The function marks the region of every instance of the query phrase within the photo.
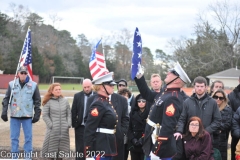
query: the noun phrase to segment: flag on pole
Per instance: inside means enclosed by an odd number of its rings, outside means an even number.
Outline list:
[[[98,51],[97,49],[100,43],[101,43],[101,38],[98,43],[96,45],[92,50],[92,54],[90,60],[89,67],[92,78],[95,79],[97,77],[99,77],[106,74],[107,71],[107,73],[109,72],[107,68],[106,67],[105,59],[103,53],[100,53],[103,51]]]
[[[24,66],[26,66],[28,70],[28,75],[31,80],[33,80],[32,64],[32,57],[31,42],[31,31],[28,27],[28,29],[24,42],[23,48],[21,54],[20,62],[19,67]]]
[[[139,69],[140,63],[141,65],[142,49],[142,44],[141,35],[137,27],[136,26],[135,34],[134,32],[133,47],[132,63],[131,70],[131,77],[133,81]]]

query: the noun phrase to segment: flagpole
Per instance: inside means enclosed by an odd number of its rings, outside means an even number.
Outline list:
[[[29,25],[27,32],[23,45],[21,53],[19,59],[17,67],[14,78],[13,85],[12,87],[10,96],[9,100],[8,105],[10,105],[12,98],[12,97],[14,86],[15,85],[17,76],[18,70],[20,66],[20,62],[22,55],[22,54],[24,47],[27,35],[28,35],[28,31],[30,30],[30,26]]]

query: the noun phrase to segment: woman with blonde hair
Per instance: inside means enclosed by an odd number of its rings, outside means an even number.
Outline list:
[[[54,83],[49,86],[48,92],[45,95],[43,99],[42,106],[43,104],[43,119],[46,124],[46,129],[45,137],[42,150],[42,157],[52,159],[56,158],[59,160],[65,157],[64,156],[64,155],[69,154],[70,150],[69,129],[71,126],[71,112],[69,103],[67,99],[63,97],[62,93],[61,92],[61,87],[60,83]]]
[[[232,109],[228,104],[228,101],[227,96],[223,89],[218,89],[212,94],[212,98],[215,99],[220,111],[221,115],[221,123],[219,129],[213,133],[213,147],[219,150],[221,154],[222,160],[227,160],[227,155],[228,140],[229,132],[231,128],[232,114],[233,114]]]

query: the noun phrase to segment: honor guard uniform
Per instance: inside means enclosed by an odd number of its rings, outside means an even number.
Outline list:
[[[143,148],[144,153],[148,159],[159,159],[164,160],[173,159],[177,157],[181,158],[183,150],[182,144],[182,140],[176,140],[173,134],[175,133],[176,126],[182,110],[183,99],[186,98],[181,90],[185,83],[191,82],[187,75],[180,65],[178,62],[174,69],[169,71],[165,79],[166,87],[162,89],[160,93],[156,94],[154,99],[155,101],[150,110],[145,130]],[[142,77],[139,79],[135,78],[135,80],[139,88],[143,88],[139,82]]]
[[[113,71],[102,76],[97,78],[92,81],[94,85],[93,88],[97,93],[96,97],[90,106],[90,107],[85,126],[84,136],[85,146],[85,155],[87,159],[91,157],[91,159],[111,159],[112,157],[117,155],[116,141],[115,136],[116,126],[118,122],[117,118],[118,116],[113,106],[109,100],[109,95],[113,94],[115,83],[112,78]]]

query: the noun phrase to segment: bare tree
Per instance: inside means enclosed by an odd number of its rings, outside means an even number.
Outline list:
[[[238,52],[239,48],[239,46],[238,42],[240,37],[239,38],[240,28],[240,3],[231,3],[233,2],[229,0],[226,0],[222,1],[218,1],[215,3],[209,5],[209,8],[212,14],[212,16],[215,21],[220,28],[227,36],[229,41],[229,45],[225,47],[229,55],[229,59],[231,66],[232,67],[237,66],[238,60],[240,57],[240,53]]]
[[[55,28],[56,28],[55,24],[58,22],[62,21],[62,18],[57,15],[57,13],[53,13],[49,15],[49,19],[50,18],[52,22],[52,26]]]

